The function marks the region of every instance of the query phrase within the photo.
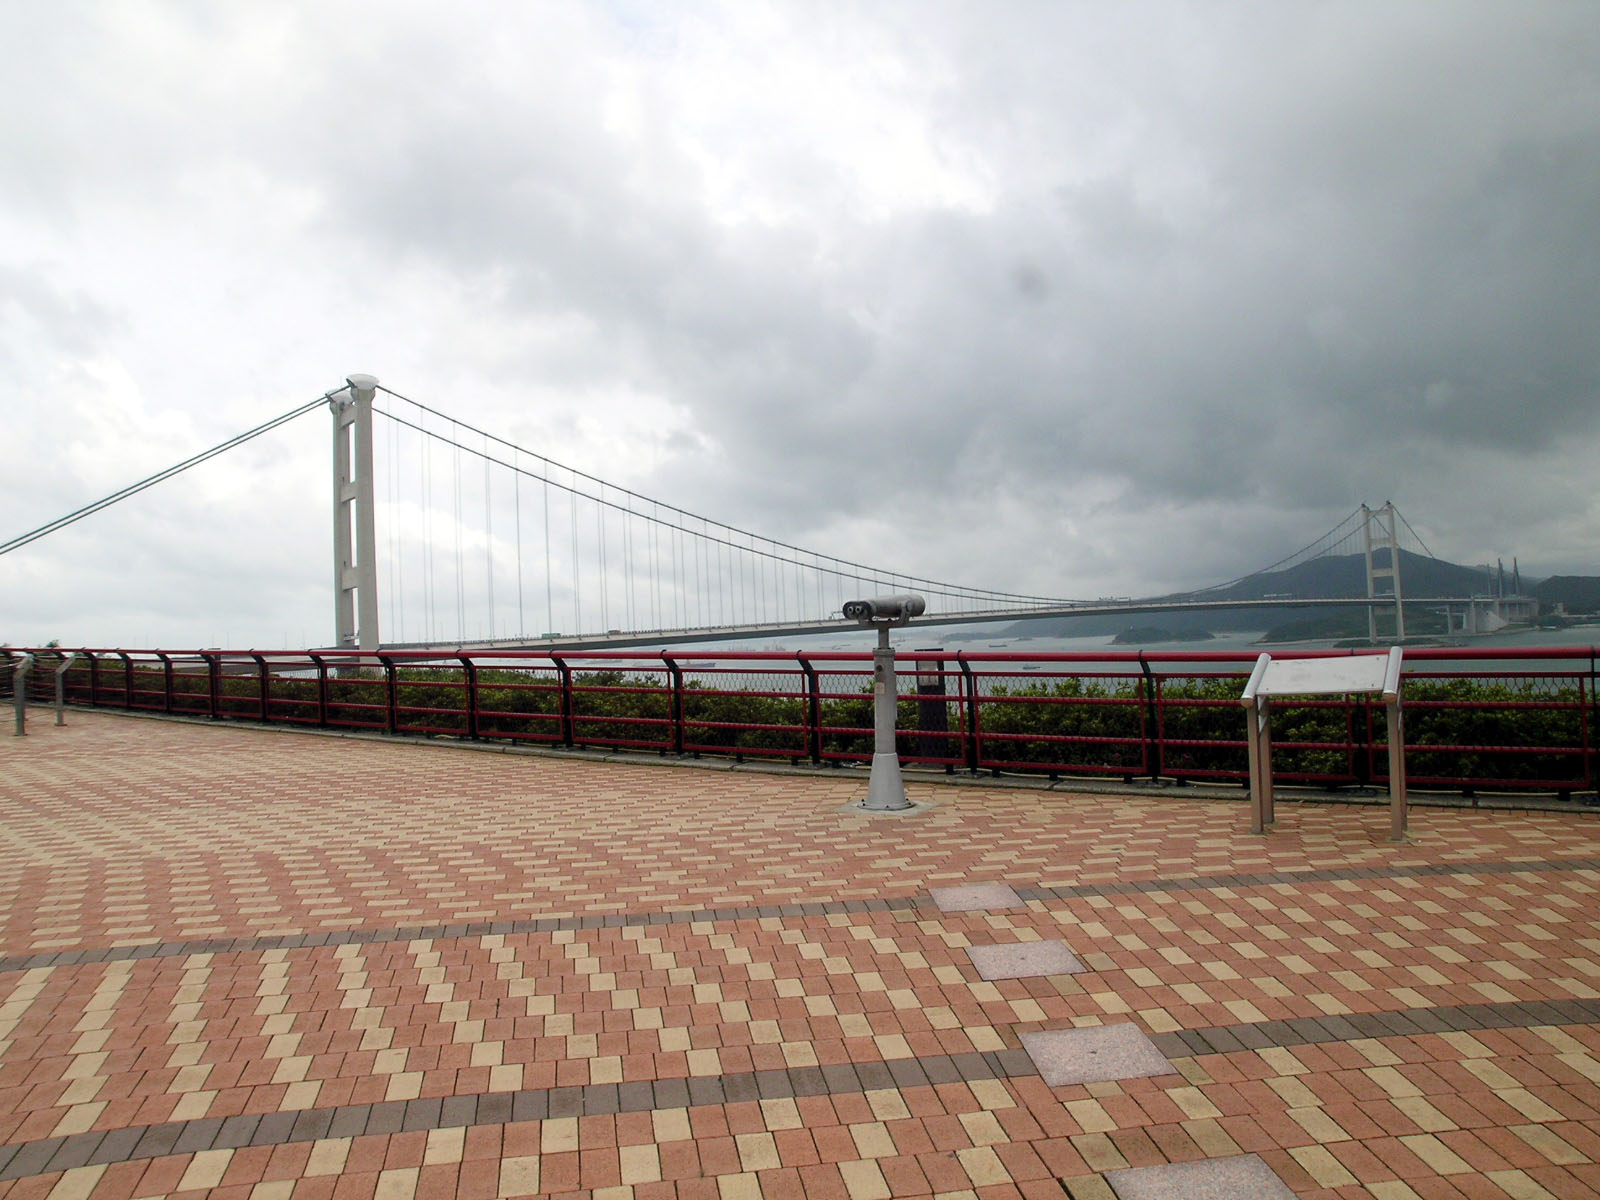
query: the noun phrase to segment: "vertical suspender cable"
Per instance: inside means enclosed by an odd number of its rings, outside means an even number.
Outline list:
[[[656,629],[665,627],[660,585],[660,570],[658,534],[659,509],[653,501],[653,515],[657,518],[649,525],[653,589],[654,593],[654,616],[653,625]]]
[[[393,639],[404,640],[397,614],[396,595],[397,522],[393,517],[398,495],[395,465],[396,460],[395,447],[397,426],[391,421],[388,425],[388,451],[384,463],[388,510],[386,514],[386,522],[389,538],[387,603],[388,611],[387,626]],[[376,457],[373,465],[376,471]]]
[[[407,627],[405,601],[406,582],[402,540],[400,533],[401,520],[399,515],[401,495],[400,426],[391,420],[391,441],[389,461],[387,467],[392,484],[394,496],[387,515],[391,533],[391,568],[393,573],[390,591],[395,599],[397,640],[406,641],[405,631]]]
[[[543,516],[545,559],[546,604],[546,623],[543,631],[552,632],[556,630],[553,612],[553,592],[551,576],[551,557],[549,519],[549,482],[547,477],[544,482],[543,495]]]
[[[730,623],[734,625],[740,624],[743,616],[744,600],[743,560],[737,556],[731,540],[724,538],[723,542],[728,563],[728,572],[731,602],[730,607]]]
[[[600,591],[601,630],[607,630],[611,627],[608,606],[608,593],[607,554],[605,516],[604,489],[603,484],[599,489],[600,497],[596,504],[597,526],[599,543]]]
[[[422,444],[422,465],[424,501],[424,627],[428,642],[435,642],[435,619],[436,609],[433,566],[433,508],[431,500],[431,439],[424,437]]]
[[[515,527],[516,544],[518,613],[517,632],[519,637],[527,636],[524,599],[524,577],[522,547],[520,495],[520,467],[514,465],[513,478],[514,487]],[[514,464],[516,463],[516,454],[514,450]]]
[[[494,553],[494,543],[492,525],[491,482],[489,457],[485,453],[484,462],[484,490],[486,561],[487,567],[488,637],[492,641],[495,635]]]
[[[628,629],[633,632],[637,627],[634,618],[634,582],[631,549],[631,508],[622,514],[623,581],[625,588],[623,608]]]
[[[457,617],[457,641],[465,641],[465,598],[464,565],[462,538],[462,496],[460,447],[455,423],[452,421],[452,443],[454,447],[453,502],[455,565],[455,582]]]
[[[569,489],[569,513],[571,524],[571,541],[574,621],[573,635],[582,634],[581,589],[581,569],[579,561],[579,549],[577,523],[577,492]]]

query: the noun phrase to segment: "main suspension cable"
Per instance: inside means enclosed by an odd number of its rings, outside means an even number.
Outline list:
[[[15,550],[187,470],[290,421],[328,402],[339,389],[335,389],[254,428],[231,438],[185,460],[43,525],[0,544],[0,555]]]

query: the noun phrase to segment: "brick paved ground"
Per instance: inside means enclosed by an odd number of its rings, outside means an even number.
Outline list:
[[[820,779],[581,762],[72,713],[64,730],[36,718],[27,739],[0,738],[0,1196],[475,1197],[1019,1197],[1080,1200],[1143,1197],[1600,1197],[1600,825],[1591,816],[1414,809],[1414,845],[1389,846],[1385,809],[1280,804],[1278,830],[1250,838],[1245,804],[913,786],[934,808],[910,819],[839,812],[865,788],[862,776]],[[1012,894],[934,891],[972,884],[1009,884]]]

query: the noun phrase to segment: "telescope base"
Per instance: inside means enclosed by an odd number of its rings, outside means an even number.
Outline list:
[[[880,752],[873,755],[868,795],[860,807],[869,811],[896,811],[912,807],[912,802],[906,793],[901,772],[898,754],[893,752]]]

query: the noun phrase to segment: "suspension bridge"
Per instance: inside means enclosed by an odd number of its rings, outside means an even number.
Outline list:
[[[1359,606],[1394,609],[1398,635],[1404,637],[1399,551],[1433,555],[1393,504],[1360,507],[1315,541],[1254,573],[1193,592],[1149,598],[1073,599],[969,586],[870,565],[784,542],[650,497],[554,460],[382,385],[370,375],[351,375],[343,385],[155,474],[0,544],[2,556],[323,407],[332,411],[335,644],[349,648],[614,647],[835,632],[855,626],[839,615],[844,600],[881,592],[918,592],[927,599],[927,612],[913,624],[946,625],[1054,616],[1274,607]],[[1320,557],[1364,555],[1366,596],[1243,595],[1240,586]],[[1429,604],[1471,606],[1473,597],[1429,598]]]

